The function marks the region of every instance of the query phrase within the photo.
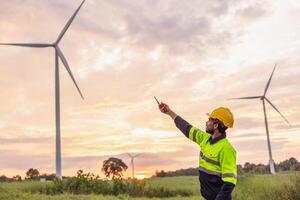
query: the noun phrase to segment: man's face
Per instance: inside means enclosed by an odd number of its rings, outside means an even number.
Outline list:
[[[215,125],[213,119],[211,118],[210,117],[206,123],[206,132],[212,134],[214,133],[214,131],[217,127],[216,123]]]

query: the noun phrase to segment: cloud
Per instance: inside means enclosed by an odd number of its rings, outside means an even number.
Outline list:
[[[248,24],[252,22],[256,21],[264,17],[266,17],[266,15],[270,15],[272,10],[271,11],[272,7],[269,2],[254,2],[254,3],[247,5],[246,6],[241,8],[236,11],[236,17],[240,19],[243,23]]]
[[[127,159],[123,151],[142,152],[143,156],[137,159],[137,170],[152,172],[156,169],[172,169],[197,166],[198,147],[183,136],[167,116],[161,115],[153,98],[154,94],[161,101],[168,103],[176,112],[192,124],[203,129],[207,118],[205,114],[222,105],[231,108],[235,117],[235,128],[228,131],[228,138],[236,146],[241,164],[246,161],[257,162],[267,162],[264,120],[261,102],[257,100],[249,101],[226,101],[231,97],[261,95],[275,63],[278,62],[267,96],[290,121],[295,126],[287,128],[279,115],[267,104],[267,111],[271,138],[274,145],[274,158],[281,159],[285,154],[297,156],[299,138],[297,138],[300,100],[299,92],[299,37],[300,29],[296,26],[299,4],[290,6],[276,2],[264,1],[239,2],[235,1],[190,1],[186,2],[174,0],[162,1],[144,1],[134,2],[126,0],[99,1],[91,0],[85,3],[60,44],[75,77],[85,97],[85,101],[81,100],[68,74],[60,62],[61,104],[61,125],[63,160],[63,166],[65,174],[73,174],[79,168],[98,172],[101,160],[114,155]],[[54,74],[54,53],[52,49],[30,49],[0,46],[0,87],[1,93],[0,116],[0,131],[6,136],[1,138],[3,155],[0,165],[3,172],[22,172],[33,165],[39,167],[43,171],[54,171],[55,129]],[[13,0],[2,4],[0,10],[0,42],[50,42],[54,41],[69,18],[81,1],[23,1]],[[37,153],[35,150],[41,146],[47,147]],[[34,161],[30,157],[34,151]]]
[[[47,137],[37,137],[39,138],[33,137],[27,137],[15,138],[17,137],[8,138],[2,137],[1,140],[1,142],[5,143],[6,145],[15,144],[28,144],[32,143],[37,144],[42,144],[40,143],[46,144],[50,142],[51,140],[52,142],[51,138]]]

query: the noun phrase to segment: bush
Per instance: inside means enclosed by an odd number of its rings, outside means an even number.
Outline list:
[[[285,184],[284,187],[281,192],[281,198],[279,199],[286,200],[293,200],[300,199],[300,189],[299,191],[300,185],[300,176],[295,176],[294,178],[293,176],[292,183],[290,184]]]
[[[98,176],[89,173],[85,174],[81,171],[78,170],[77,177],[73,177],[66,180],[55,179],[52,184],[42,185],[36,186],[29,189],[30,193],[38,193],[50,195],[60,194],[64,193],[79,194],[91,194],[114,195],[128,195],[134,197],[139,197],[143,196],[152,197],[162,197],[185,196],[189,196],[193,193],[189,191],[179,190],[170,190],[163,187],[149,187],[145,188],[145,181],[136,179],[130,180],[126,180],[115,178],[111,181],[107,180],[103,180]]]

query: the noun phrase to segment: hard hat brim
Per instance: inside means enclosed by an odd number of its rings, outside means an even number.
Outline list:
[[[210,113],[206,113],[207,116],[211,117],[211,114]]]

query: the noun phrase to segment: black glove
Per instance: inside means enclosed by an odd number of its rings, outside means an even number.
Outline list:
[[[227,182],[225,182],[221,188],[220,192],[218,194],[215,199],[216,200],[231,200],[232,198],[231,199],[231,194],[235,186],[234,184]]]

